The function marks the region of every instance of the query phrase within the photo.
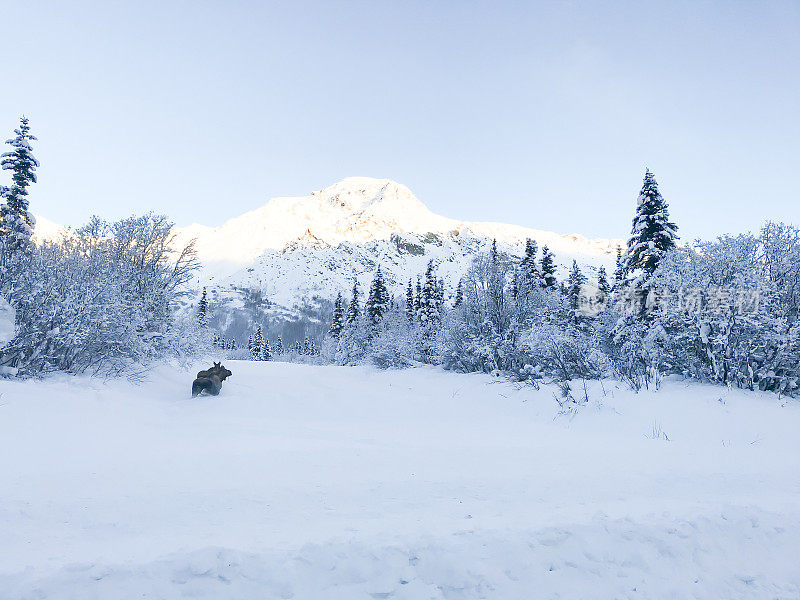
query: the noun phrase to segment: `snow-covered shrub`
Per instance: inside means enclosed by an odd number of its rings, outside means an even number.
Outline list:
[[[545,324],[528,330],[522,337],[521,344],[524,349],[528,363],[538,368],[538,372],[560,381],[568,381],[574,379],[593,379],[601,377],[608,371],[609,365],[608,360],[590,334],[584,330],[559,324]]]
[[[800,280],[800,255],[797,229],[767,224],[759,237],[750,235],[724,236],[713,242],[698,242],[691,246],[676,248],[665,254],[648,283],[648,299],[645,314],[628,314],[618,305],[609,313],[617,319],[610,333],[609,354],[617,374],[635,387],[646,385],[661,373],[677,373],[688,377],[753,389],[769,390],[795,395],[800,384],[800,330],[797,319],[797,291]]]
[[[386,315],[374,333],[369,342],[369,354],[371,362],[381,368],[402,368],[420,364],[417,358],[417,350],[419,343],[417,332],[411,327],[404,313],[400,311],[393,311]]]
[[[166,357],[185,355],[210,342],[209,334],[198,326],[196,315],[181,316],[177,311],[177,302],[197,265],[192,244],[178,250],[173,249],[172,225],[165,217],[150,214],[109,223],[97,219],[59,241],[34,248],[13,281],[3,281],[2,293],[16,310],[17,328],[15,338],[0,350],[0,363],[21,369],[28,374],[57,370],[79,373],[86,371],[112,373],[119,372],[132,365]]]

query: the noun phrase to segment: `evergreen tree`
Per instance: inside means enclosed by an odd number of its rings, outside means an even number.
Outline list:
[[[614,274],[614,278],[613,289],[616,291],[620,289],[622,285],[624,278],[624,267],[622,257],[622,249],[618,246],[616,249],[616,265]]]
[[[418,275],[416,286],[416,292],[414,304],[414,311],[418,318],[421,312],[422,304],[422,298],[423,294],[422,289],[422,285],[420,277]]]
[[[282,337],[279,335],[275,343],[273,351],[275,355],[281,355],[285,353],[284,346],[282,341]]]
[[[347,324],[352,324],[357,322],[361,311],[359,301],[359,289],[357,279],[354,283],[352,293],[352,298],[348,310],[346,320]]]
[[[536,256],[538,249],[536,242],[529,238],[526,241],[525,254],[520,263],[519,268],[515,274],[516,288],[516,296],[529,294],[535,289],[543,287],[544,283],[543,279],[536,262]]]
[[[385,286],[380,268],[378,267],[370,289],[369,295],[365,307],[366,316],[369,324],[372,329],[377,328],[388,308],[389,301],[388,292]]]
[[[248,351],[252,354],[253,344],[253,336],[251,333],[248,338],[248,343],[247,347]]]
[[[266,361],[272,360],[272,354],[269,345],[268,340],[264,339],[262,347],[261,360]]]
[[[409,321],[412,325],[414,321],[415,309],[414,294],[414,290],[411,278],[409,280],[406,292],[406,315]]]
[[[644,178],[644,182],[637,201],[636,215],[633,220],[631,234],[624,259],[623,268],[624,275],[629,278],[639,272],[644,272],[648,276],[652,274],[667,251],[675,247],[675,242],[678,238],[676,225],[669,221],[668,206],[659,192],[654,175],[648,169]]]
[[[258,325],[255,334],[253,335],[251,349],[251,356],[253,360],[262,360],[262,354],[263,336],[262,332],[261,325]]]
[[[577,262],[573,259],[573,263],[567,282],[567,296],[569,300],[570,306],[573,311],[577,311],[580,304],[580,295],[582,286],[586,283],[587,279],[585,275],[580,270]]]
[[[601,266],[598,271],[598,276],[597,285],[599,292],[599,296],[598,300],[603,306],[606,303],[611,293],[612,289],[608,281],[605,268]]]
[[[463,303],[463,277],[459,281],[456,291],[455,299],[454,303],[454,307],[460,307]]]
[[[30,133],[29,120],[23,116],[19,128],[14,131],[15,137],[6,141],[13,149],[0,155],[0,165],[2,169],[11,171],[12,185],[1,190],[4,202],[0,207],[0,240],[12,257],[19,252],[29,252],[32,247],[32,238],[35,219],[29,210],[28,191],[29,186],[37,181],[36,168],[40,165],[33,155],[30,142],[37,139]]]
[[[544,288],[553,288],[557,282],[555,275],[556,269],[554,261],[554,256],[550,251],[547,245],[542,247],[541,270],[542,279]]]
[[[200,326],[204,328],[208,326],[207,319],[207,294],[205,286],[202,292],[202,296],[199,304],[198,315],[198,321]]]
[[[423,328],[432,328],[438,321],[440,316],[441,306],[439,297],[438,282],[436,276],[434,262],[430,260],[427,267],[425,277],[425,282],[422,288],[421,293],[419,319]]]
[[[344,327],[344,301],[341,293],[339,293],[334,304],[333,321],[329,333],[333,338],[337,339],[339,338]]]

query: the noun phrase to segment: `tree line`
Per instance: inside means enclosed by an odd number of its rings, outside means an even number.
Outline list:
[[[367,361],[389,368],[429,363],[464,372],[496,372],[534,383],[543,380],[562,381],[565,398],[572,399],[570,380],[615,376],[637,388],[659,384],[665,375],[678,375],[747,388],[795,394],[800,384],[800,233],[795,226],[768,222],[757,235],[722,236],[713,241],[678,245],[678,227],[670,220],[669,207],[659,191],[654,174],[647,170],[638,198],[627,246],[617,249],[615,270],[611,282],[603,266],[587,276],[574,260],[564,280],[558,281],[553,253],[528,239],[521,259],[499,252],[496,243],[474,258],[467,274],[450,294],[437,276],[435,262],[429,262],[425,273],[407,285],[405,296],[390,297],[378,267],[363,306],[357,282],[347,299],[341,292],[335,302],[332,323],[321,354],[332,363],[351,364]]]

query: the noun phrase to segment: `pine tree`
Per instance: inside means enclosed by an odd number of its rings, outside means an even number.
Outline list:
[[[542,279],[544,288],[553,288],[557,282],[555,275],[556,269],[554,261],[554,256],[550,251],[547,245],[542,247],[541,270]]]
[[[430,260],[426,269],[425,282],[421,290],[419,319],[421,324],[424,328],[431,328],[439,321],[441,310],[441,303],[438,283],[435,272],[434,262]]]
[[[262,345],[261,360],[266,361],[272,360],[272,353],[271,353],[268,341],[265,338]]]
[[[573,263],[567,282],[567,296],[569,300],[571,309],[574,311],[579,310],[581,289],[588,279],[580,270],[577,262],[573,259]]]
[[[3,170],[12,171],[12,186],[2,190],[3,203],[0,207],[0,238],[6,249],[12,256],[20,252],[29,252],[32,247],[32,238],[35,219],[29,210],[28,191],[29,186],[37,181],[36,168],[40,165],[33,155],[30,142],[37,139],[30,133],[29,120],[23,116],[19,128],[14,131],[16,137],[5,141],[14,149],[0,155],[0,164]]]
[[[622,249],[618,246],[616,249],[616,265],[614,274],[614,278],[613,289],[616,291],[620,289],[622,285],[624,278],[624,266],[622,258]]]
[[[279,335],[275,343],[273,351],[275,355],[281,355],[285,353],[284,346],[282,341],[282,337]]]
[[[411,278],[409,280],[406,292],[406,308],[405,306],[406,313],[409,323],[413,324],[414,320],[415,310],[414,294],[414,290]]]
[[[248,351],[252,354],[253,344],[253,337],[251,333],[248,338],[248,342],[247,347]]]
[[[454,307],[460,307],[463,303],[463,278],[460,278],[458,284],[455,297]]]
[[[371,328],[374,329],[379,325],[385,313],[388,309],[388,292],[383,281],[383,277],[379,266],[370,288],[369,295],[365,307],[366,317]]]
[[[538,247],[534,240],[528,238],[526,241],[525,254],[516,273],[516,285],[517,297],[521,294],[526,295],[535,289],[543,287],[544,283],[542,276],[537,265],[536,258]]]
[[[338,340],[344,327],[344,301],[341,293],[339,293],[334,304],[333,321],[329,333],[334,338]]]
[[[636,214],[633,220],[631,234],[624,259],[623,268],[624,275],[629,278],[640,272],[651,275],[666,252],[675,247],[675,243],[678,238],[676,225],[669,221],[668,206],[659,192],[654,175],[647,169],[643,185],[638,197]]]
[[[612,289],[608,281],[605,268],[601,266],[598,271],[597,285],[599,292],[599,296],[598,301],[603,305],[606,303],[611,293]]]
[[[352,293],[352,298],[348,310],[346,320],[347,324],[352,324],[357,322],[361,311],[359,301],[359,289],[357,279],[354,283]]]
[[[261,326],[262,325],[258,325],[255,334],[253,335],[251,349],[251,355],[253,360],[262,360],[262,352],[263,336]]]
[[[204,328],[208,326],[207,319],[207,294],[205,286],[202,292],[202,296],[199,304],[198,315],[198,321],[200,326]]]

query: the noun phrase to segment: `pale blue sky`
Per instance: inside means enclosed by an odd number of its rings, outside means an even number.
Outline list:
[[[61,223],[76,225],[95,213],[111,218],[151,210],[167,213],[181,226],[193,221],[213,225],[263,204],[272,195],[303,195],[350,175],[389,177],[409,186],[432,210],[451,217],[500,221],[595,237],[626,237],[645,167],[653,169],[684,239],[754,229],[767,217],[800,224],[800,203],[794,179],[800,169],[800,2],[635,2],[625,3],[409,2],[16,2],[1,1],[0,135],[7,138],[21,113],[26,113],[39,140],[40,180],[31,195],[33,211]]]

